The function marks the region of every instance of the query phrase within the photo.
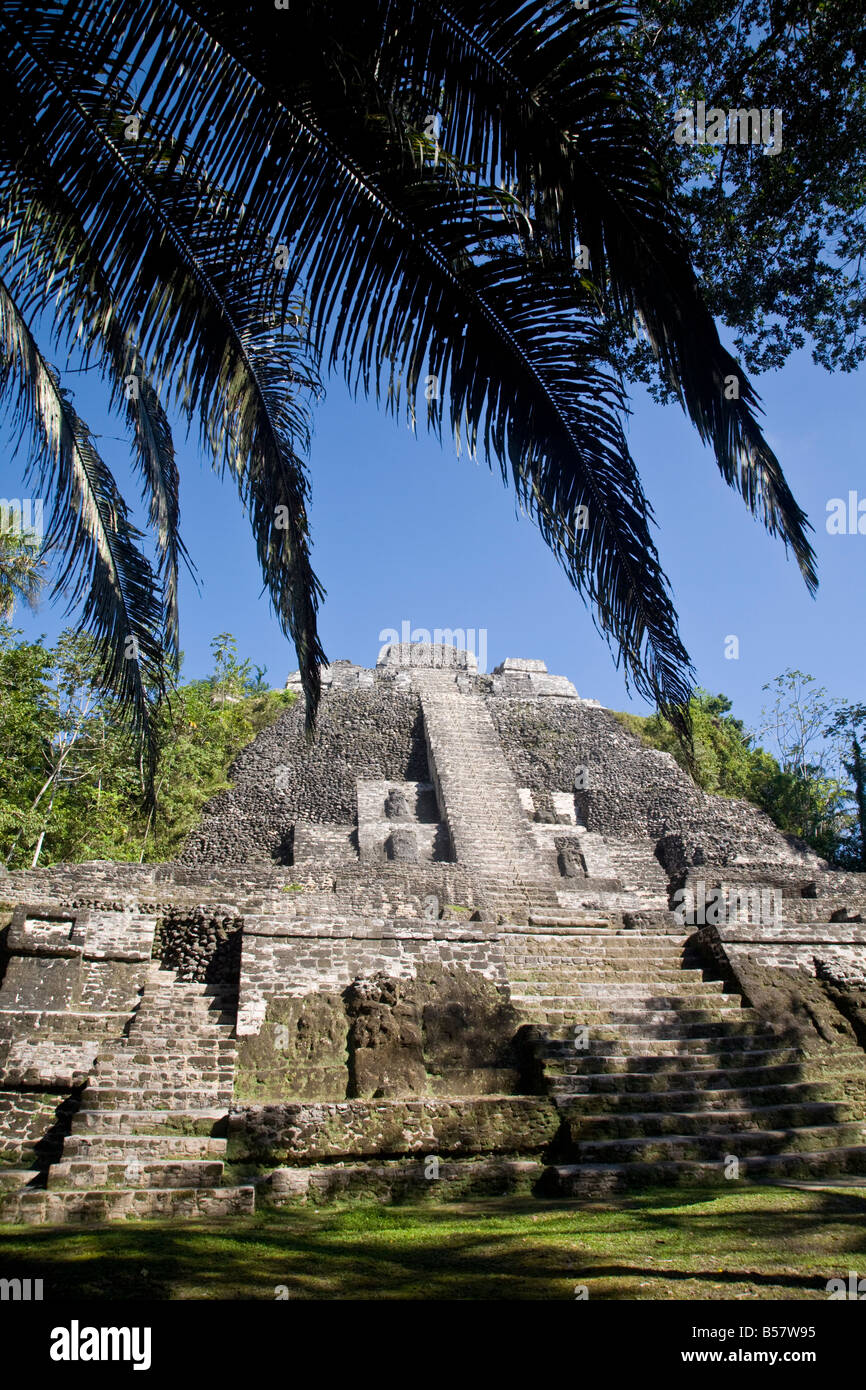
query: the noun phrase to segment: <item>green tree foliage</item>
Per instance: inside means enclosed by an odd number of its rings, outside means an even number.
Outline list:
[[[688,706],[693,739],[689,745],[675,726],[658,711],[647,718],[621,712],[616,718],[651,747],[670,753],[707,793],[749,800],[770,815],[781,831],[804,841],[821,856],[842,867],[862,867],[862,792],[858,793],[858,771],[862,779],[863,759],[851,730],[859,713],[862,727],[866,707],[845,706],[834,700],[807,674],[789,669],[766,686],[772,701],[764,711],[761,729],[756,736],[731,714],[732,702],[725,696],[698,689]],[[758,737],[772,742],[772,752],[757,742]],[[852,755],[847,762],[841,751],[847,747]]]
[[[790,668],[764,687],[772,701],[764,710],[759,737],[770,739],[778,760],[778,770],[761,789],[761,803],[783,830],[804,840],[825,857],[837,862],[852,827],[851,790],[846,784],[844,764],[839,755],[839,744],[827,738],[828,725],[841,710],[841,702],[835,699],[808,674]]]
[[[99,688],[100,663],[93,639],[82,633],[64,632],[53,649],[20,640],[20,634],[5,623],[0,624],[0,855],[10,867],[97,858],[125,860],[162,860],[173,856],[195,824],[206,800],[227,786],[227,771],[236,753],[295,699],[291,694],[267,691],[261,670],[251,675],[251,662],[238,660],[234,638],[224,633],[214,642],[215,670],[204,680],[175,683],[155,705],[156,761],[156,804],[147,804],[144,764],[112,697]]]
[[[846,762],[845,766],[853,781],[855,802],[857,815],[857,828],[850,847],[851,858],[857,868],[866,870],[866,757],[859,739],[855,733],[852,737],[852,757],[850,763]]]
[[[649,746],[670,753],[704,790],[709,793],[755,800],[757,784],[778,766],[762,748],[753,748],[751,738],[742,722],[731,715],[732,702],[726,696],[697,689],[689,707],[693,744],[688,745],[664,716],[657,712],[647,718],[619,713],[616,717]]]
[[[780,367],[792,352],[808,345],[816,362],[831,370],[853,371],[866,357],[866,267],[863,260],[866,144],[866,5],[861,0],[658,0],[638,0],[639,24],[626,33],[626,49],[655,92],[654,136],[683,221],[690,250],[713,313],[733,331],[736,349],[752,372]],[[674,110],[699,101],[720,109],[777,108],[782,112],[782,151],[770,158],[760,147],[679,145],[671,140]],[[645,344],[624,352],[630,371],[665,391]]]
[[[832,721],[825,731],[826,735],[835,742],[842,764],[852,783],[852,794],[854,810],[850,832],[843,844],[840,856],[843,862],[849,867],[866,870],[866,753],[863,748],[866,743],[866,705],[843,704],[836,712]]]
[[[28,608],[36,609],[41,591],[47,562],[42,556],[38,540],[15,529],[4,526],[0,531],[0,620],[11,621],[16,602],[23,601]],[[6,520],[0,514],[0,521]]]

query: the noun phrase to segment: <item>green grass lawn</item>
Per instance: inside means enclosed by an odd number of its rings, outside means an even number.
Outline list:
[[[225,1223],[129,1223],[90,1228],[0,1227],[0,1277],[44,1277],[46,1299],[274,1299],[276,1285],[286,1285],[291,1299],[574,1299],[576,1285],[587,1285],[590,1300],[827,1299],[826,1280],[854,1269],[866,1275],[866,1189],[805,1190],[750,1186],[718,1190],[654,1191],[593,1204],[505,1198],[441,1205],[351,1205],[266,1210]]]

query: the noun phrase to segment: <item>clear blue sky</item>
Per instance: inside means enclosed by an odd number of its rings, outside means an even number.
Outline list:
[[[417,437],[362,397],[355,402],[335,377],[317,414],[312,457],[314,565],[328,592],[320,620],[328,656],[374,665],[380,631],[408,620],[414,627],[487,629],[488,671],[506,656],[542,657],[551,671],[571,677],[580,692],[613,707],[646,712],[644,703],[630,698],[603,640],[529,521],[516,515],[513,497],[483,463],[475,464],[422,433]],[[680,611],[682,634],[702,685],[731,696],[736,713],[754,727],[765,699],[760,687],[788,666],[810,672],[836,696],[866,700],[864,637],[866,535],[828,535],[825,524],[827,501],[853,490],[866,500],[863,384],[859,376],[829,376],[802,353],[780,372],[756,379],[766,408],[765,427],[795,494],[813,522],[821,579],[818,599],[811,600],[792,561],[749,515],[740,499],[723,484],[713,460],[678,407],[661,408],[637,392],[629,425],[630,444],[657,516],[659,549]],[[182,641],[188,677],[210,670],[209,640],[220,630],[235,633],[242,654],[267,667],[269,683],[280,686],[297,662],[262,593],[251,535],[232,485],[218,480],[193,444],[178,436],[184,538],[198,568],[200,593],[186,577],[181,590]],[[93,374],[67,377],[78,408],[96,431],[124,433],[100,412],[101,394]],[[19,614],[16,621],[30,636],[58,633],[62,616],[47,605],[36,615]],[[119,440],[103,439],[104,455],[126,487],[128,450]],[[20,495],[19,467],[10,462],[8,433],[4,435],[2,495]],[[739,660],[724,659],[727,636],[739,637]]]

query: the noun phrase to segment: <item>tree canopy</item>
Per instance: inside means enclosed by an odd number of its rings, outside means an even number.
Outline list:
[[[803,841],[828,861],[843,868],[866,867],[866,823],[861,740],[866,741],[866,707],[833,698],[810,674],[788,669],[763,688],[769,696],[758,731],[752,732],[732,714],[732,703],[726,696],[699,689],[691,699],[689,714],[690,740],[659,711],[648,717],[622,713],[616,717],[649,746],[670,753],[707,793],[749,800],[768,813],[782,831]]]
[[[238,657],[235,639],[225,632],[213,640],[214,670],[205,680],[175,681],[155,707],[155,804],[148,807],[143,796],[143,766],[114,700],[101,689],[98,655],[90,637],[67,629],[52,648],[26,640],[7,623],[0,623],[0,856],[8,866],[19,868],[44,863],[100,858],[119,860],[161,860],[173,857],[197,822],[204,802],[228,785],[228,769],[237,752],[296,699],[295,695],[267,689],[263,670]]]
[[[737,351],[754,373],[782,366],[793,351],[808,347],[815,361],[829,370],[854,371],[866,358],[866,272],[862,252],[866,222],[866,6],[863,0],[711,0],[638,0],[639,22],[626,35],[630,59],[642,68],[656,96],[653,114],[657,144],[681,215],[689,250],[709,308],[732,332]],[[760,146],[672,145],[668,138],[672,109],[702,100],[711,108],[779,109],[782,151],[770,158]],[[645,345],[621,335],[623,369],[667,393]]]

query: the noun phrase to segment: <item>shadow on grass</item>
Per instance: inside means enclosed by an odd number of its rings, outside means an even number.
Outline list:
[[[852,1194],[727,1187],[721,1191],[658,1191],[595,1204],[516,1198],[441,1205],[309,1207],[259,1211],[254,1217],[216,1223],[106,1225],[98,1228],[6,1228],[0,1235],[0,1276],[44,1278],[46,1300],[274,1299],[278,1285],[292,1298],[309,1299],[531,1300],[574,1299],[575,1283],[587,1284],[592,1299],[725,1297],[735,1285],[795,1297],[822,1290],[841,1262],[866,1250],[866,1197]]]

